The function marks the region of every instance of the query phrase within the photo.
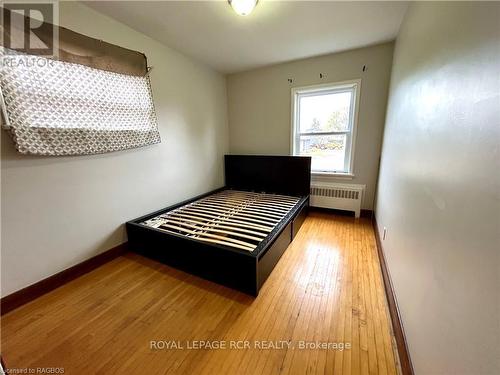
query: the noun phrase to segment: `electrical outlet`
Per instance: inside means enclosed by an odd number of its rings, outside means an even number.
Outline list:
[[[383,229],[383,240],[385,240],[387,235],[387,229],[385,226]]]

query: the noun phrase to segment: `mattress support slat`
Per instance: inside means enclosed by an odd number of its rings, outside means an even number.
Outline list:
[[[177,210],[173,212],[180,213],[184,215],[200,217],[204,217],[214,219],[214,218],[221,221],[232,223],[232,224],[241,226],[245,228],[250,228],[267,232],[272,232],[272,227],[246,222],[225,217],[219,215],[214,217],[213,214],[207,214],[195,212],[193,213],[185,212]]]
[[[200,224],[196,225],[194,224],[190,224],[191,220],[180,219],[176,220],[173,218],[165,218],[165,224],[170,222],[178,225],[182,225],[198,230],[205,232],[211,232],[222,233],[243,238],[245,238],[257,241],[261,241],[263,239],[256,237],[252,236],[241,233],[234,232],[222,229],[214,228],[212,224],[212,226]]]
[[[235,210],[227,211],[192,204],[183,209],[186,209],[184,210],[210,211],[210,212],[222,214],[226,216],[242,218],[242,219],[259,223],[266,225],[275,225],[279,220],[273,221],[269,220],[264,218],[265,219],[256,219],[259,217],[255,215],[245,214]]]
[[[197,238],[198,240],[207,242],[219,244],[231,247],[233,247],[248,251],[252,251],[253,250],[246,247],[231,243],[219,240],[205,238],[201,239],[202,238]],[[161,229],[164,230],[166,232],[178,235],[179,233],[166,229]]]
[[[270,218],[274,220],[277,219],[281,219],[283,215],[275,214],[267,212],[263,212],[258,210],[252,209],[251,206],[230,206],[225,204],[221,204],[203,201],[199,201],[199,205],[203,205],[208,207],[221,208],[225,208],[231,210],[236,210],[240,212],[251,214],[256,213],[254,214],[265,216]]]
[[[227,190],[220,193],[219,194],[219,195],[224,196],[239,196],[254,197],[258,197],[263,200],[277,201],[282,202],[287,202],[292,203],[292,204],[298,200],[298,198],[282,196],[281,195],[263,194],[248,192],[239,192],[236,194],[229,194],[228,195]]]
[[[195,218],[197,218],[190,215],[184,215],[179,213],[173,212],[169,215],[172,216],[176,216],[184,218],[184,220],[189,221],[200,224],[201,225],[211,226],[215,226],[218,228],[227,228],[233,230],[251,234],[262,237],[261,238],[265,238],[266,234],[261,232],[257,232],[252,230],[245,229],[232,226],[228,226],[220,223],[224,223],[224,220],[212,220],[204,219],[202,220],[207,220],[206,222],[202,222],[197,220],[191,220]],[[185,219],[185,217],[192,218],[190,219]]]
[[[257,212],[261,212],[268,213],[273,215],[280,216],[285,215],[288,210],[271,207],[267,207],[262,205],[257,204],[258,201],[252,201],[245,206],[243,202],[239,203],[226,200],[214,200],[206,197],[203,201],[215,204],[219,204],[221,205],[234,207],[245,208]]]
[[[199,212],[177,211],[174,212],[179,212],[186,215],[190,215],[201,216],[205,218],[221,220],[229,222],[238,224],[244,227],[252,228],[263,231],[268,232],[272,231],[272,226],[266,226],[249,222],[247,222],[240,220],[235,220],[232,218],[223,215],[206,212],[208,213]]]
[[[251,250],[256,247],[255,245],[242,241],[229,238],[217,235],[205,233],[199,233],[193,230],[188,229],[169,224],[163,224],[159,227],[166,227],[172,229],[173,229],[197,236],[204,236],[232,243],[237,244],[241,246],[245,246],[251,249]]]
[[[287,210],[294,206],[294,204],[279,202],[263,200],[254,200],[254,202],[257,202],[262,205],[272,205],[273,207]],[[254,198],[249,198],[241,200],[240,200],[236,198],[223,198],[221,199],[230,200],[236,202],[248,202],[248,199],[252,199]]]
[[[202,241],[219,244],[252,252],[267,236],[300,200],[299,198],[270,194],[226,190],[202,198],[147,220],[143,224],[168,232]]]

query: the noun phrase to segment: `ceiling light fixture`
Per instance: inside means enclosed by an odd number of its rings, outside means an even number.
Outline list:
[[[228,0],[228,2],[236,13],[243,16],[249,15],[253,10],[257,4],[258,0]]]

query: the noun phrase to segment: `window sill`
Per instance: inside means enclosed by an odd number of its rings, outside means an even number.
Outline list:
[[[311,172],[312,177],[329,178],[342,179],[351,180],[356,176],[353,174],[349,173],[345,173],[325,172],[313,172],[315,171]]]

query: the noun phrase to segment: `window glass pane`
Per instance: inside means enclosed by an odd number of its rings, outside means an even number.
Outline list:
[[[326,171],[330,172],[337,171],[341,172],[345,171],[344,166],[346,147],[346,134],[340,135],[332,135],[324,136],[320,135],[306,136],[300,136],[299,147],[300,155],[311,156],[312,158],[312,163],[311,167],[313,171]]]
[[[352,91],[344,92],[303,96],[299,97],[300,114],[299,123],[299,130],[301,133],[308,132],[349,131],[349,117]]]

